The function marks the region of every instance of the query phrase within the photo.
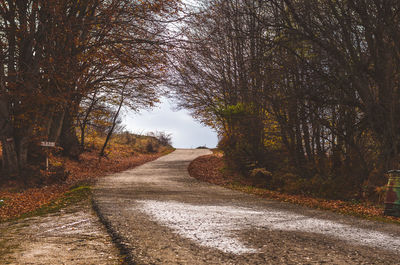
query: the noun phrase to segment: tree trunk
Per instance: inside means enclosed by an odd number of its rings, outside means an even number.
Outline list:
[[[300,107],[300,113],[301,117],[300,118],[302,125],[302,131],[304,142],[305,149],[307,154],[307,158],[309,162],[314,162],[314,159],[313,154],[311,149],[310,136],[308,119],[307,119],[305,111],[305,108],[302,104]]]
[[[3,171],[11,175],[19,175],[19,165],[16,144],[12,135],[12,129],[10,125],[10,122],[8,106],[8,101],[4,95],[0,95],[0,137],[2,145],[2,167]],[[1,79],[1,92],[5,91],[4,88],[2,78]]]
[[[80,145],[82,150],[84,151],[85,149],[85,138],[86,124],[82,124],[84,125],[80,126],[81,133],[80,138],[81,138],[80,141]]]
[[[79,159],[79,156],[82,152],[77,135],[76,136],[74,121],[73,117],[70,111],[66,110],[64,116],[62,127],[59,140],[60,145],[63,149],[63,153],[64,155],[77,160]]]
[[[91,102],[80,125],[81,133],[81,143],[80,141],[81,149],[84,150],[85,150],[85,133],[89,117],[89,116],[91,113],[97,102],[96,98],[97,94],[97,90],[96,90],[93,95],[91,99]]]
[[[51,127],[48,134],[48,141],[55,142],[56,142],[59,140],[62,130],[66,111],[65,110],[58,112],[51,116]]]
[[[4,172],[5,172],[11,175],[18,175],[19,173],[19,165],[18,158],[15,146],[15,143],[13,138],[9,138],[3,137],[2,141],[2,149],[3,153],[2,158],[2,165]]]
[[[18,153],[17,151],[18,156],[18,160],[19,168],[22,169],[26,168],[26,167],[28,163],[28,155],[29,141],[29,137],[27,136],[23,136],[19,141],[19,142],[17,146]]]
[[[104,156],[105,152],[105,150],[115,128],[117,120],[118,117],[122,106],[124,101],[124,96],[123,92],[122,92],[120,104],[119,103],[118,109],[114,116],[112,125],[107,135],[106,139],[104,143],[101,151],[99,154],[100,157]]]

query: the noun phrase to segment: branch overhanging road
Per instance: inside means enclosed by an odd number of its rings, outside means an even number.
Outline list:
[[[210,150],[198,149],[194,150],[180,149],[157,160],[131,170],[108,176],[98,182],[94,194],[94,201],[99,213],[132,262],[138,264],[312,264],[400,264],[400,226],[364,220],[306,208],[290,204],[267,200],[198,181],[190,177],[187,170],[190,161],[199,156],[209,154]]]

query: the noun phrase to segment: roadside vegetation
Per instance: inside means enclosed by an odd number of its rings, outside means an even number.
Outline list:
[[[4,0],[0,8],[0,179],[0,220],[24,214],[63,196],[70,188],[81,185],[107,173],[117,172],[154,159],[170,149],[169,136],[162,133],[145,136],[135,135],[124,131],[121,118],[125,113],[154,107],[163,93],[160,85],[166,76],[168,41],[168,22],[174,18],[179,9],[179,0],[147,1],[115,0],[61,1],[33,0],[16,1]]]
[[[20,217],[25,217],[42,214],[55,211],[89,197],[91,193],[91,186],[97,178],[101,177],[107,174],[118,172],[135,167],[153,160],[174,150],[170,144],[170,139],[167,135],[162,133],[152,134],[150,136],[138,135],[127,132],[122,132],[114,135],[110,142],[110,147],[105,156],[99,156],[99,151],[101,150],[105,136],[89,136],[86,151],[81,154],[78,159],[72,159],[62,155],[62,152],[50,154],[49,165],[49,170],[30,178],[3,178],[0,184],[0,221],[3,221]],[[62,171],[58,170],[62,165]]]
[[[219,148],[223,151],[227,168],[250,180],[255,179],[271,190],[297,195],[345,201],[382,202],[388,177],[385,172],[399,168],[400,154],[400,57],[399,48],[400,26],[399,19],[400,1],[330,0],[274,0],[270,1],[242,0],[236,1],[204,0],[182,26],[182,31],[187,41],[182,49],[171,55],[173,63],[172,78],[169,85],[179,98],[181,107],[191,110],[195,117],[218,131],[220,137]]]
[[[63,162],[53,163],[54,175],[48,176],[42,172],[46,169],[45,158],[50,153],[64,156],[74,160],[80,160],[82,154],[96,150],[101,157],[112,155],[109,149],[111,140],[120,127],[122,114],[127,110],[134,111],[151,108],[156,105],[162,92],[160,85],[166,75],[168,31],[167,25],[179,8],[179,0],[152,1],[104,0],[73,1],[67,0],[54,1],[40,0],[31,0],[21,1],[7,0],[2,2],[0,9],[0,139],[2,150],[0,182],[10,179],[16,179],[27,182],[35,182],[42,177],[44,182],[54,179],[67,179],[68,170]],[[101,134],[101,146],[90,139],[95,133]],[[146,148],[150,151],[153,146],[149,144]],[[96,149],[92,148],[95,143]]]
[[[114,133],[121,134],[121,115],[127,110],[135,111],[156,106],[165,86],[179,102],[179,106],[192,112],[193,116],[219,133],[219,148],[223,151],[227,168],[248,179],[256,179],[269,189],[290,194],[346,201],[381,202],[387,181],[386,171],[400,168],[400,45],[400,2],[393,0],[269,0],[210,0],[190,1],[170,0],[154,1],[108,0],[68,1],[27,0],[23,1],[5,0],[0,9],[0,138],[2,149],[0,182],[8,185],[14,181],[27,188],[44,187],[93,174],[84,170],[74,174],[74,166],[100,168],[96,161],[102,161],[109,172],[125,167],[125,154],[157,153],[157,144],[127,135],[113,138]],[[0,198],[2,212],[12,202],[4,193]],[[124,137],[134,151],[115,141]],[[45,156],[50,156],[51,171],[46,170]],[[56,192],[48,188],[45,198]],[[42,146],[55,144],[55,148]],[[106,163],[120,159],[118,163]]]
[[[355,216],[373,220],[381,221],[400,224],[400,217],[384,216],[383,201],[374,202],[362,200],[335,200],[323,198],[310,194],[297,194],[279,189],[274,190],[267,184],[265,179],[254,176],[253,177],[242,175],[235,171],[229,169],[222,151],[217,151],[213,154],[200,157],[191,162],[189,168],[189,172],[192,177],[217,185],[262,197],[263,198],[292,203],[313,208],[326,210],[343,214]]]

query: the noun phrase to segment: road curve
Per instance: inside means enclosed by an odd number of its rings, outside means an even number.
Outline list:
[[[209,154],[210,150],[198,149],[180,149],[168,155],[134,169],[105,177],[97,183],[94,192],[94,204],[99,214],[110,230],[133,264],[400,264],[400,226],[364,220],[306,208],[290,204],[267,200],[198,181],[188,175],[187,168],[190,162],[198,156]]]

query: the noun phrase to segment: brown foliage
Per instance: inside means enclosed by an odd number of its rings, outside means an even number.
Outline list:
[[[30,147],[43,141],[57,142],[63,149],[64,154],[77,158],[81,151],[75,135],[76,120],[81,108],[89,101],[90,108],[84,108],[84,118],[80,120],[82,147],[84,147],[84,132],[94,119],[90,113],[95,110],[94,105],[117,106],[118,111],[112,110],[113,118],[113,125],[109,130],[108,141],[115,128],[115,123],[121,108],[126,107],[137,110],[143,107],[152,107],[157,100],[158,92],[157,85],[164,75],[166,62],[165,47],[168,28],[165,24],[178,9],[179,1],[172,0],[160,1],[101,0],[73,1],[66,0],[52,1],[41,0],[15,1],[1,1],[0,16],[0,123],[0,140],[4,148],[2,165],[5,173],[9,175],[18,175],[37,162],[30,160],[33,152]]]
[[[216,129],[220,137],[219,148],[225,152],[228,166],[245,175],[258,171],[258,176],[265,170],[267,181],[276,189],[281,189],[285,192],[311,194],[335,199],[378,200],[381,194],[379,190],[386,182],[385,172],[399,167],[400,155],[400,92],[398,40],[400,33],[398,14],[400,10],[399,1],[289,0],[258,1],[254,0],[241,0],[235,1],[212,0],[204,2],[200,12],[183,23],[182,34],[189,40],[182,49],[175,52],[173,73],[170,86],[178,96],[181,106],[190,110],[196,118]]]

